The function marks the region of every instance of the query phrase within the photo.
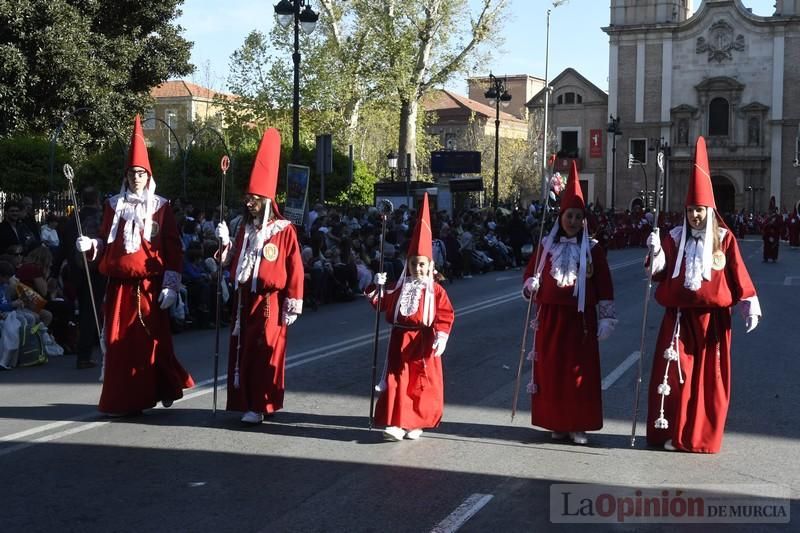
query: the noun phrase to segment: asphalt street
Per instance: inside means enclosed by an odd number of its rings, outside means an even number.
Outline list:
[[[647,392],[642,392],[636,447],[630,445],[631,416],[644,304],[643,248],[612,251],[609,256],[615,287],[619,324],[613,336],[601,344],[605,425],[584,447],[551,440],[549,432],[530,426],[530,397],[524,393],[530,366],[526,368],[517,416],[511,421],[510,410],[527,304],[520,298],[521,270],[497,272],[444,284],[456,309],[456,321],[445,355],[445,412],[442,424],[417,441],[383,442],[380,431],[368,429],[374,314],[365,300],[322,306],[315,312],[308,311],[290,328],[285,409],[258,427],[242,426],[239,413],[225,412],[226,342],[222,343],[218,411],[212,415],[214,330],[185,332],[175,336],[177,354],[199,384],[169,409],[157,408],[131,419],[104,419],[95,410],[100,391],[96,370],[76,370],[74,355],[52,359],[44,366],[0,373],[0,531],[190,531],[295,532],[335,531],[464,532],[573,530],[580,519],[579,487],[601,488],[610,495],[655,487],[714,498],[735,493],[748,503],[759,497],[787,511],[774,525],[761,517],[727,524],[678,520],[681,530],[769,531],[794,529],[800,518],[800,387],[796,384],[800,369],[800,252],[782,245],[779,263],[761,263],[761,242],[751,238],[739,244],[762,301],[763,321],[753,333],[745,334],[742,317],[734,316],[732,401],[722,452],[713,456],[649,449],[643,439]],[[596,513],[581,527],[601,531],[672,531],[676,524],[611,520]],[[646,385],[662,308],[652,301],[645,330],[644,381]],[[382,324],[381,359],[388,329]]]

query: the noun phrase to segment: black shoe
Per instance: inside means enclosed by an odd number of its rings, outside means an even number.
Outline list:
[[[93,368],[97,367],[97,363],[95,361],[91,360],[78,360],[76,364],[76,368],[79,369],[86,369]]]

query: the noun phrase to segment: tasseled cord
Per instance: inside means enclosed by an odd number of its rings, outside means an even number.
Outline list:
[[[680,334],[680,323],[681,313],[678,309],[672,340],[670,346],[664,351],[663,356],[667,361],[664,375],[662,383],[658,385],[657,392],[661,395],[660,412],[659,416],[655,421],[654,425],[656,429],[669,429],[669,423],[664,414],[664,408],[665,398],[671,393],[671,388],[668,383],[669,368],[672,361],[676,361],[678,373],[679,381],[682,385],[684,381],[680,365],[680,346],[679,342]]]

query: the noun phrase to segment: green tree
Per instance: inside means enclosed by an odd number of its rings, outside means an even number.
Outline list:
[[[19,132],[50,133],[69,111],[88,106],[92,111],[70,120],[59,141],[80,156],[105,141],[112,131],[129,131],[131,116],[149,105],[149,90],[171,77],[190,74],[193,69],[189,62],[191,44],[180,35],[182,28],[174,23],[182,0],[0,0],[0,123],[0,138]]]

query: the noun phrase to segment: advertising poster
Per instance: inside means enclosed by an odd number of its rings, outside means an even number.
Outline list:
[[[303,224],[308,192],[310,172],[310,167],[292,164],[287,165],[287,192],[286,203],[283,215],[294,224],[299,225]]]

